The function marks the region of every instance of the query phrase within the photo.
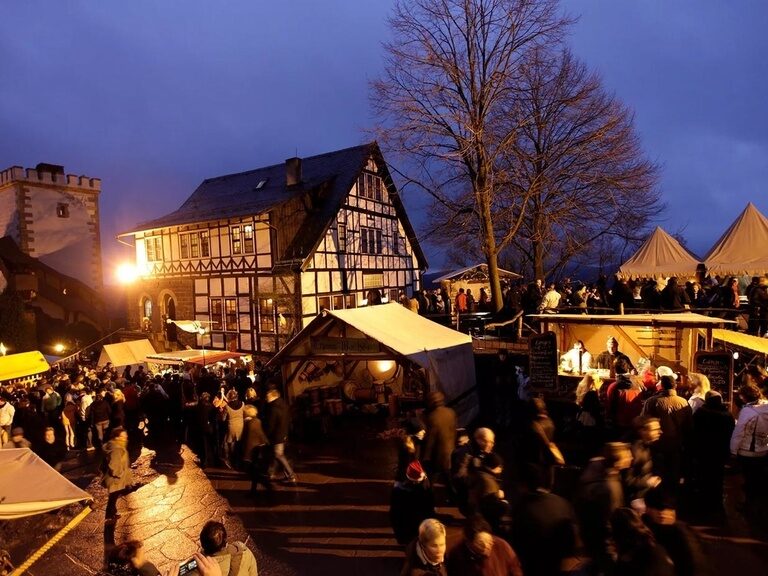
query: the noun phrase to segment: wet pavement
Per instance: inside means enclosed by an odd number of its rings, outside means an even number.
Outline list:
[[[402,565],[403,551],[393,538],[388,519],[389,494],[396,458],[393,440],[386,439],[386,430],[395,424],[383,416],[359,415],[343,416],[319,431],[305,435],[305,442],[289,444],[288,454],[299,476],[296,485],[276,484],[274,494],[249,495],[250,482],[244,474],[221,468],[199,469],[189,448],[137,451],[134,474],[142,486],[119,500],[118,507],[121,516],[115,525],[104,525],[105,491],[94,479],[98,455],[89,452],[67,462],[63,473],[94,495],[94,512],[39,560],[26,574],[82,576],[96,574],[103,566],[104,551],[113,543],[137,538],[144,542],[147,557],[162,570],[190,557],[196,549],[200,529],[209,518],[224,521],[231,540],[243,540],[255,551],[261,576],[304,575],[339,573],[349,576],[398,574]],[[739,573],[764,574],[768,555],[765,533],[752,528],[734,508],[740,478],[730,475],[727,523],[720,527],[695,524],[715,574]],[[77,505],[60,512],[16,521],[0,526],[3,547],[10,548],[15,563],[42,544],[81,509]],[[454,508],[445,507],[437,510],[449,529],[449,545],[459,538],[461,519]],[[503,451],[503,437],[498,444]]]

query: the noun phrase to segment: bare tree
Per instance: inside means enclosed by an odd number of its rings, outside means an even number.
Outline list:
[[[505,120],[514,106],[520,70],[530,49],[559,43],[570,22],[560,11],[558,0],[412,0],[398,2],[389,21],[395,39],[385,45],[386,61],[382,78],[373,83],[372,102],[382,121],[378,137],[389,151],[408,155],[422,171],[410,178],[419,183],[450,216],[446,224],[457,232],[474,228],[489,269],[492,305],[497,311],[502,305],[498,266],[498,253],[513,239],[524,215],[527,198],[523,195],[507,195],[503,214],[494,208],[501,186],[509,186],[510,179],[503,173],[504,159],[512,156],[518,140],[518,126]]]
[[[630,111],[614,97],[606,93],[598,76],[592,73],[567,50],[556,51],[546,48],[537,48],[528,52],[528,60],[521,66],[517,99],[510,108],[509,123],[516,128],[518,139],[507,159],[513,184],[508,190],[510,206],[520,197],[519,189],[524,190],[527,202],[521,214],[521,225],[512,243],[531,263],[534,276],[540,278],[560,270],[576,257],[588,254],[587,250],[598,238],[613,237],[626,244],[639,242],[645,236],[649,220],[663,209],[657,187],[658,167],[647,159],[642,152]]]

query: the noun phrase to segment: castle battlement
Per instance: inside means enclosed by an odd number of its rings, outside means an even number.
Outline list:
[[[65,186],[69,188],[77,188],[90,191],[100,192],[101,188],[101,179],[80,175],[66,174],[43,169],[29,168],[25,169],[20,166],[14,166],[7,169],[0,171],[0,186],[14,182],[26,182],[32,184],[55,184]]]

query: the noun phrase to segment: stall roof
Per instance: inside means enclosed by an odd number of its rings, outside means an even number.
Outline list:
[[[487,281],[488,277],[488,267],[486,263],[480,263],[458,270],[452,271],[432,280],[433,284],[438,284],[442,281],[447,280],[472,280]],[[523,277],[516,273],[499,268],[500,277],[516,279]]]
[[[768,271],[768,219],[750,202],[742,213],[735,220],[709,252],[705,258],[706,266],[710,275],[762,275]]]
[[[694,277],[701,260],[685,248],[679,242],[660,227],[656,227],[654,231],[632,257],[627,260],[619,269],[618,276],[622,278],[653,278],[678,276],[685,277]]]
[[[726,324],[734,324],[735,322],[719,318],[715,318],[691,312],[676,313],[604,315],[570,314],[537,314],[529,316],[536,320],[552,323],[619,325],[636,325],[645,326],[650,325],[654,326],[663,325],[667,326],[682,325],[690,327],[714,327]]]
[[[103,367],[107,362],[111,362],[114,367],[120,367],[145,363],[145,358],[149,355],[157,353],[148,339],[141,340],[130,341],[113,344],[104,345],[103,349],[99,358],[98,364]]]
[[[32,351],[4,356],[0,356],[0,381],[10,380],[24,378],[45,372],[50,371],[50,366],[41,352],[37,351]]]
[[[245,353],[234,352],[223,350],[214,350],[193,349],[170,352],[149,354],[142,361],[158,364],[162,364],[175,365],[185,363],[189,363],[201,365],[208,365],[229,359],[243,357]]]
[[[719,329],[715,329],[712,333],[713,338],[728,343],[763,354],[768,355],[768,338],[759,337],[729,330]]]
[[[0,449],[0,513],[0,520],[9,520],[48,512],[76,502],[93,500],[92,496],[76,486],[49,465],[28,448]]]

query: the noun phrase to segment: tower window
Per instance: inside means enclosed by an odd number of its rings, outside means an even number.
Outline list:
[[[70,214],[69,213],[69,205],[66,203],[58,203],[56,211],[57,217],[62,218],[69,218]]]

